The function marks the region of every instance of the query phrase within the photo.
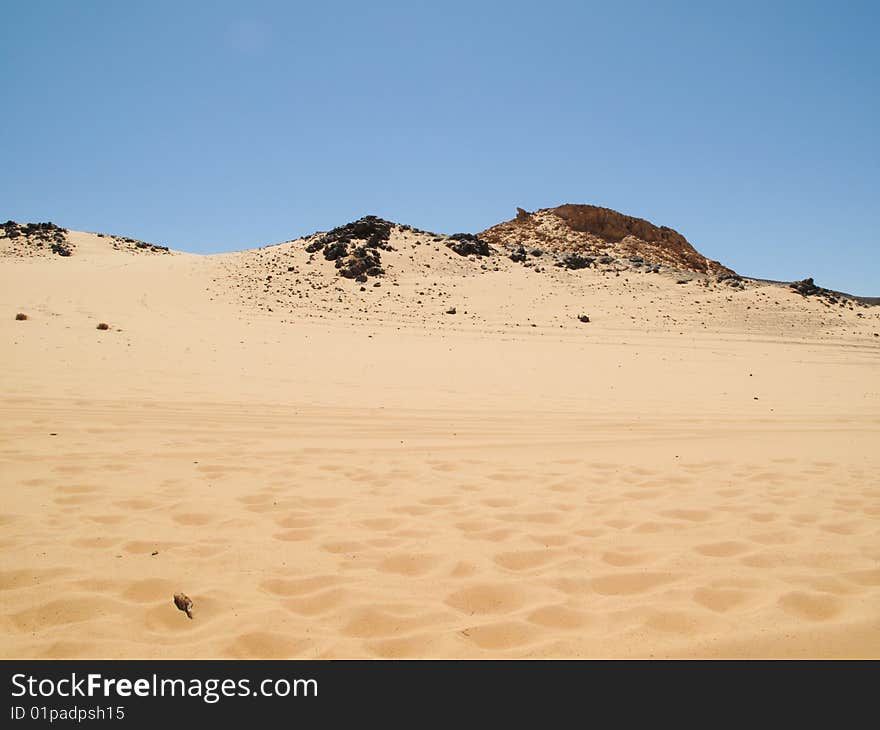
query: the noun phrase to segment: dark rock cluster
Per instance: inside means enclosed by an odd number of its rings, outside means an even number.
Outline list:
[[[306,246],[306,251],[312,254],[322,250],[325,259],[334,262],[341,276],[363,283],[371,276],[379,276],[385,273],[381,265],[381,250],[393,250],[388,241],[395,224],[371,215],[319,235]]]
[[[147,252],[158,253],[169,253],[169,247],[149,243],[139,240],[126,237],[116,236],[112,236],[113,244],[114,248],[118,249],[128,247]]]
[[[816,285],[812,277],[810,277],[803,280],[792,282],[789,286],[803,296],[813,296],[821,294],[827,291]]]
[[[457,233],[448,237],[446,244],[449,248],[459,255],[464,256],[474,255],[480,257],[490,256],[492,252],[488,243],[473,234],[465,233]]]
[[[520,245],[511,253],[509,258],[514,262],[518,262],[520,263],[526,261],[527,255],[525,248],[521,245]]]
[[[629,257],[628,262],[629,266],[632,270],[644,273],[659,273],[660,269],[660,265],[647,261],[641,257]]]
[[[2,224],[6,237],[11,240],[22,239],[37,248],[48,248],[52,253],[66,257],[73,253],[73,249],[67,237],[67,229],[62,228],[50,222],[45,222],[21,224],[9,219],[6,223]]]
[[[585,257],[575,253],[569,253],[562,257],[555,265],[561,267],[568,269],[580,269],[587,268],[593,265],[595,259],[591,257]]]
[[[845,297],[836,292],[817,286],[811,276],[803,280],[790,283],[789,286],[804,297],[809,297],[814,296],[824,299],[828,302],[834,304],[842,303],[845,299]]]
[[[737,274],[733,273],[721,273],[716,278],[716,282],[726,284],[726,285],[736,289],[744,289],[743,278]]]

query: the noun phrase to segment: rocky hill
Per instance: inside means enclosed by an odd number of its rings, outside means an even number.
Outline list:
[[[19,258],[48,257],[58,256],[63,258],[74,256],[83,245],[92,253],[103,250],[143,254],[166,254],[171,252],[168,247],[150,243],[127,237],[99,233],[93,234],[69,230],[50,222],[19,223],[13,220],[0,223],[0,256]]]
[[[622,264],[628,268],[634,263],[645,268],[661,267],[713,276],[735,277],[735,272],[719,263],[702,255],[678,232],[668,227],[658,227],[645,220],[625,215],[613,210],[596,206],[567,204],[555,208],[543,209],[531,213],[519,208],[514,219],[494,226],[478,234],[480,238],[516,257],[523,257],[535,249],[556,255],[579,266],[605,266]]]
[[[477,233],[438,234],[370,215],[336,228],[270,246],[239,251],[245,262],[228,284],[248,300],[259,301],[266,310],[291,298],[307,298],[310,291],[328,289],[337,293],[336,304],[344,303],[346,289],[365,291],[366,283],[378,288],[385,279],[397,287],[400,274],[442,272],[453,278],[481,276],[491,272],[510,272],[521,269],[561,284],[573,275],[581,284],[594,278],[581,276],[588,270],[600,277],[634,274],[658,274],[676,284],[685,284],[693,280],[734,293],[765,281],[742,276],[717,261],[704,257],[676,230],[599,206],[569,204],[530,212],[518,207],[516,217]],[[21,223],[11,220],[0,224],[0,258],[66,258],[126,254],[146,255],[181,254],[167,247],[122,236],[69,230],[50,222]],[[764,282],[783,285],[805,298],[815,298],[830,306],[877,305],[880,300],[854,296],[817,286],[812,279],[793,282]]]

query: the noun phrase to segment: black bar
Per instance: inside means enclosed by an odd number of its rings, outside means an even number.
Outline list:
[[[354,716],[361,721],[402,723],[414,727],[443,721],[471,727],[484,712],[494,719],[536,722],[542,727],[576,724],[600,725],[646,721],[701,719],[711,726],[719,721],[765,722],[772,718],[788,723],[796,715],[814,721],[825,717],[836,726],[860,725],[863,719],[875,716],[878,669],[877,662],[535,661],[7,661],[1,662],[7,703],[2,725],[9,727],[41,726],[45,723],[63,727],[113,720],[112,726],[139,726],[157,722],[250,722],[254,720],[344,722]],[[96,675],[90,690],[88,675]]]

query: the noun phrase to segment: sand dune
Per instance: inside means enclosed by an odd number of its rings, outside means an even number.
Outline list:
[[[396,228],[380,258],[386,274],[361,282],[337,277],[333,262],[304,250],[308,240],[220,256],[154,255],[89,234],[70,232],[75,256],[8,256],[0,261],[0,330],[5,344],[0,409],[0,546],[0,652],[15,657],[880,657],[880,364],[879,309],[803,297],[787,287],[748,280],[736,291],[707,277],[584,270],[457,255],[442,237]],[[171,601],[178,590],[195,601],[191,622]]]

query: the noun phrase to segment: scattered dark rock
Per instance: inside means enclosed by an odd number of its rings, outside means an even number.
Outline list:
[[[555,265],[565,268],[574,270],[587,268],[593,265],[595,259],[591,257],[586,257],[573,253],[568,253]]]
[[[339,242],[347,244],[355,240],[365,241],[364,245],[369,248],[378,248],[390,250],[388,243],[394,223],[381,219],[376,216],[369,215],[354,222],[338,227],[323,235],[324,244]]]
[[[136,240],[132,242],[137,249],[147,250],[151,251],[155,253],[165,253],[169,252],[169,247],[145,242]]]
[[[24,321],[28,319],[27,315],[23,313],[17,313],[15,317],[16,322],[17,321]]]
[[[517,262],[524,262],[527,256],[525,248],[522,246],[520,246],[512,252],[509,257],[512,261]]]
[[[447,309],[445,313],[450,315],[454,315],[458,312],[457,311],[455,307],[450,307],[452,308]]]
[[[492,252],[487,242],[472,234],[464,233],[458,233],[450,236],[445,244],[456,253],[462,256],[476,255],[477,256],[490,256]]]
[[[366,281],[368,276],[378,276],[384,273],[384,269],[380,265],[379,253],[363,246],[359,246],[348,256],[336,259],[336,266],[341,276],[358,281],[362,283]]]
[[[735,273],[731,272],[722,272],[716,276],[716,281],[719,283],[724,283],[731,288],[742,289],[744,288],[743,280],[742,277]]]
[[[4,231],[6,236],[11,239],[19,238],[22,234],[18,222],[11,220],[9,220],[3,224]]]
[[[801,294],[805,297],[819,294],[823,291],[820,287],[816,286],[812,277],[810,277],[803,280],[793,282],[788,286]]]
[[[69,256],[73,253],[73,248],[67,237],[68,230],[58,226],[51,222],[44,222],[20,224],[9,219],[1,226],[6,237],[12,240],[23,239],[24,243],[39,249],[43,249],[48,246],[51,252],[64,257]]]
[[[72,255],[72,249],[65,243],[53,242],[50,248],[52,252],[60,256],[64,257],[68,257]]]
[[[837,304],[841,307],[845,307],[848,303],[852,309],[852,300],[846,295],[816,285],[812,277],[790,283],[789,287],[801,294],[804,298],[814,296],[823,299],[828,303],[833,304]]]
[[[337,242],[330,243],[324,246],[323,253],[325,259],[332,261],[339,259],[347,255],[348,251],[348,245],[344,242],[337,241]]]
[[[110,328],[109,324],[102,322],[97,325],[96,329],[104,331],[105,330],[109,330]]]
[[[578,315],[578,320],[583,323],[589,323],[590,321],[590,317],[586,315]]]
[[[393,250],[388,241],[394,224],[374,216],[366,216],[360,220],[341,226],[321,235],[306,246],[306,251],[313,254],[322,249],[325,260],[334,261],[340,275],[360,283],[366,282],[368,276],[379,276],[385,273],[381,265],[380,250]]]
[[[140,240],[127,237],[112,235],[111,239],[113,247],[118,250],[132,249],[139,251],[158,253],[170,253],[170,249],[166,246],[162,246],[157,244],[148,243]]]
[[[544,255],[544,251],[540,249],[534,248],[536,249],[533,249],[529,252],[531,256],[536,257],[540,257]]]

